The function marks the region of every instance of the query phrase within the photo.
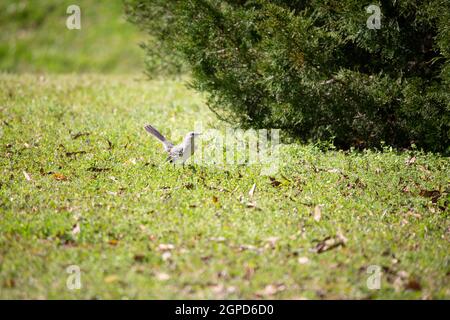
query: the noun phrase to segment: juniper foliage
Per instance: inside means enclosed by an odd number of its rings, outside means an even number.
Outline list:
[[[243,127],[266,128],[280,128],[293,136],[306,140],[332,140],[339,148],[380,146],[383,142],[398,147],[416,146],[427,150],[449,153],[450,114],[450,2],[443,0],[400,0],[396,1],[318,0],[125,0],[128,18],[139,25],[158,41],[158,46],[147,48],[151,63],[147,66],[150,75],[162,70],[173,73],[190,70],[193,80],[192,84],[197,90],[208,92],[208,105],[219,117]],[[371,14],[367,12],[368,5],[378,5],[381,11],[381,29],[369,29],[366,23]]]

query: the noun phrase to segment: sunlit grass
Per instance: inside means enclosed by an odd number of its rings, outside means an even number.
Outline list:
[[[311,145],[289,145],[282,147],[279,172],[271,177],[260,176],[260,167],[229,165],[224,168],[195,166],[175,167],[166,163],[159,144],[141,128],[146,123],[151,123],[177,142],[198,121],[211,128],[224,128],[205,107],[202,98],[184,87],[182,82],[164,80],[148,82],[137,77],[1,75],[0,80],[0,298],[13,298],[338,298],[449,298],[449,239],[448,188],[450,175],[448,158],[430,154],[398,152],[388,150],[359,152],[325,151]],[[380,290],[369,290],[366,285],[369,265],[379,265],[383,270]],[[82,289],[68,290],[66,267],[77,264],[81,269]],[[249,191],[255,183],[257,188],[251,197]]]

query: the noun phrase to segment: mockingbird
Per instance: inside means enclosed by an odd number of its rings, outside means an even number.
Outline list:
[[[167,160],[172,163],[180,163],[184,164],[187,159],[193,154],[195,149],[194,142],[194,138],[201,134],[194,132],[189,132],[185,137],[182,143],[178,144],[179,145],[174,145],[169,141],[159,132],[155,128],[150,125],[144,125],[145,130],[161,141],[163,145],[165,150],[168,154]]]

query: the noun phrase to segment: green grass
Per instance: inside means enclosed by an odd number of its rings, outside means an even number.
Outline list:
[[[139,33],[136,27],[125,21],[122,0],[79,0],[75,1],[67,0],[9,0],[0,2],[0,70],[7,72],[47,72],[56,73],[81,72],[122,73],[139,72],[143,69],[144,53],[138,45],[143,39],[143,35]],[[66,26],[66,21],[69,16],[66,12],[68,5],[77,4],[81,10],[81,30],[69,30]]]
[[[157,298],[402,298],[450,299],[449,214],[448,210],[449,158],[415,152],[415,161],[406,162],[413,154],[388,150],[359,152],[322,151],[317,146],[292,144],[282,147],[279,173],[273,176],[275,183],[266,176],[260,176],[260,167],[228,165],[224,168],[193,165],[175,168],[165,163],[158,142],[148,136],[141,126],[148,121],[170,136],[179,138],[200,119],[208,127],[223,128],[205,106],[201,97],[191,92],[180,82],[162,80],[148,82],[129,76],[62,76],[0,75],[0,298]],[[66,267],[77,264],[82,270],[80,290],[68,290]],[[370,264],[383,267],[380,290],[369,290],[366,284]],[[346,237],[345,244],[321,253],[314,251],[325,237]],[[321,206],[321,219],[314,219],[315,206]],[[257,187],[252,200],[248,193],[255,182]],[[250,200],[256,202],[256,208],[246,206]],[[73,233],[78,225],[81,231]]]

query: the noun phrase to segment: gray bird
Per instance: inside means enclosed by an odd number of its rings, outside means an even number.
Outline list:
[[[189,132],[185,137],[182,143],[175,145],[169,141],[158,131],[152,126],[148,124],[144,126],[144,129],[155,137],[162,142],[163,146],[165,150],[168,154],[167,160],[172,163],[180,163],[184,164],[187,159],[194,153],[195,149],[194,138],[200,135],[200,133],[193,132]]]

